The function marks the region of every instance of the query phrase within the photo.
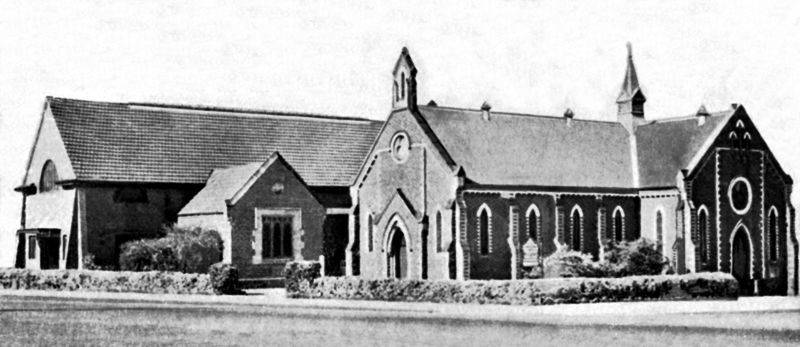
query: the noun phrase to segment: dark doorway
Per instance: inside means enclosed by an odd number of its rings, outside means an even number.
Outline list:
[[[752,280],[750,277],[750,251],[749,242],[747,239],[747,234],[742,228],[736,229],[732,245],[732,255],[731,274],[739,281],[740,293],[746,295],[752,294]]]
[[[26,246],[26,241],[25,234],[20,233],[18,236],[18,242],[15,263],[15,268],[25,268],[25,262],[26,252],[25,254]]]
[[[345,274],[346,261],[345,256],[346,249],[348,242],[348,215],[327,215],[325,221],[323,228],[323,254],[325,258],[325,265],[324,267],[326,276],[341,276]]]
[[[58,237],[41,237],[41,235],[38,239],[40,251],[40,269],[59,269],[59,254],[60,242]]]
[[[392,228],[390,232],[389,247],[389,251],[387,255],[387,276],[391,278],[403,278],[407,277],[407,254],[405,238],[403,231],[395,225]]]
[[[422,279],[427,279],[428,277],[428,237],[428,228],[429,227],[425,226],[422,231],[421,236],[422,240],[421,245],[422,269],[421,273]]]

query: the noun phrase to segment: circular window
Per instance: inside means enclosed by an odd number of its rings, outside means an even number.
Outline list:
[[[392,156],[396,162],[405,162],[409,155],[410,151],[410,142],[406,133],[400,132],[395,134],[392,140],[391,145],[391,150]]]
[[[737,177],[731,181],[728,191],[728,196],[731,207],[737,214],[744,215],[749,209],[752,202],[752,189],[750,183],[743,177]]]

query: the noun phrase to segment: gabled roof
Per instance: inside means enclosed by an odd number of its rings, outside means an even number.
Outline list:
[[[225,213],[228,204],[234,205],[266,171],[270,167],[279,163],[294,172],[299,181],[304,183],[302,179],[277,151],[264,162],[256,162],[220,169],[215,169],[208,179],[205,187],[196,194],[190,202],[180,211],[178,215]]]
[[[194,106],[100,102],[48,97],[47,101],[65,144],[67,152],[74,167],[77,180],[116,182],[183,183],[204,184],[212,169],[260,161],[271,153],[279,151],[290,163],[310,186],[346,186],[352,183],[383,122],[357,118],[346,118],[297,113]]]
[[[708,116],[691,116],[673,119],[658,120],[637,126],[635,130],[640,181],[640,187],[664,187],[676,185],[676,175],[683,169],[689,169],[690,162],[697,153],[704,150],[703,145],[717,135],[720,129],[734,113],[734,109],[713,113]],[[700,122],[698,117],[704,117],[704,122]]]
[[[419,106],[420,113],[456,164],[461,166],[470,181],[482,185],[542,186],[600,188],[660,188],[676,186],[675,176],[683,169],[689,169],[692,160],[716,135],[735,111],[728,110],[701,117],[694,115],[680,118],[657,120],[637,126],[634,134],[636,142],[632,143],[632,137],[620,123],[498,112],[491,112],[490,120],[484,120],[480,110],[427,106]],[[638,186],[633,178],[638,171]],[[632,161],[635,152],[636,161]]]
[[[489,121],[484,120],[480,110],[419,106],[419,111],[457,165],[461,165],[470,181],[485,185],[528,185],[633,188],[632,166],[630,153],[629,132],[619,123],[507,113],[492,112]]]

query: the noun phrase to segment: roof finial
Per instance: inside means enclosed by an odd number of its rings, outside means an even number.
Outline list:
[[[626,46],[627,46],[628,57],[631,58],[632,58],[632,46],[631,42],[627,42]]]

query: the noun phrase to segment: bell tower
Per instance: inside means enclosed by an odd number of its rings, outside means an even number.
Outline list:
[[[646,121],[644,115],[644,105],[646,98],[640,87],[636,70],[633,62],[632,53],[632,47],[630,41],[627,44],[627,65],[626,72],[619,95],[616,101],[618,108],[618,113],[617,117],[619,122],[623,124],[629,132],[633,132],[636,126]]]
[[[411,58],[407,48],[404,46],[394,66],[393,72],[393,83],[392,110],[396,110],[406,108],[413,111],[417,106],[417,101],[416,76],[417,70]]]

